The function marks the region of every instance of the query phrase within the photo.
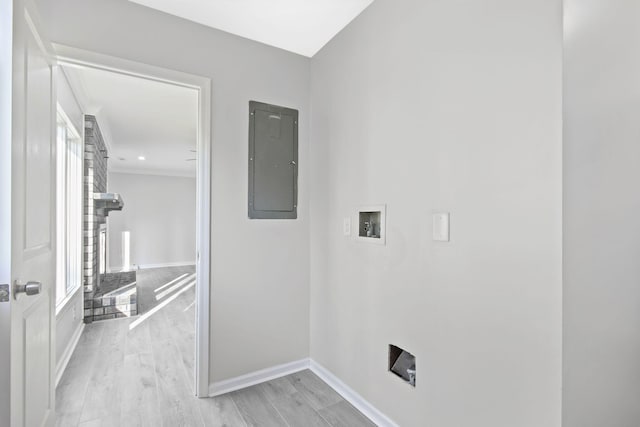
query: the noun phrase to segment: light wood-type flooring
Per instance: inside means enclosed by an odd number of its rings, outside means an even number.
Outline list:
[[[195,289],[190,275],[194,272],[193,267],[174,267],[137,271],[138,293],[141,315],[130,318],[102,321],[87,325],[56,391],[57,426],[66,427],[206,426],[343,427],[374,426],[371,422],[310,371],[304,371],[215,398],[199,399],[193,396],[194,373]]]

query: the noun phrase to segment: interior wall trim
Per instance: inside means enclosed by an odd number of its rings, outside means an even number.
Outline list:
[[[249,387],[258,384],[289,375],[309,368],[311,361],[307,358],[271,367],[229,379],[216,382],[211,384],[209,390],[209,396],[213,397]]]
[[[192,266],[196,265],[196,261],[184,261],[180,262],[161,263],[155,264],[140,264],[136,266],[138,268],[131,268],[131,271],[142,269],[159,268],[173,267]],[[114,272],[118,272],[122,271],[122,266],[110,266],[109,271],[110,273]]]
[[[360,395],[327,369],[313,360],[310,360],[310,370],[314,373],[330,386],[348,402],[352,405],[379,427],[398,427],[400,426]]]
[[[61,359],[56,362],[55,385],[57,387],[71,358],[71,357],[77,346],[81,336],[84,330],[85,324],[81,322],[74,332],[69,343],[66,348],[62,355]]]

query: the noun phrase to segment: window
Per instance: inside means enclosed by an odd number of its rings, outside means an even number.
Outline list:
[[[57,246],[56,305],[58,310],[63,307],[77,289],[81,286],[82,276],[82,187],[83,147],[80,135],[62,109],[58,105],[57,124],[57,175],[56,179],[57,221]]]

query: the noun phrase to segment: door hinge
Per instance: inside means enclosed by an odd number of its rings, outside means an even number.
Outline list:
[[[10,299],[10,288],[8,284],[0,284],[0,303],[4,302],[8,302]]]

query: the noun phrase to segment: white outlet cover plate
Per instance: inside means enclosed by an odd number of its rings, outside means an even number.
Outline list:
[[[450,213],[433,213],[433,241],[448,242],[450,241]]]
[[[351,218],[347,217],[346,216],[343,220],[343,232],[344,236],[351,236]]]

